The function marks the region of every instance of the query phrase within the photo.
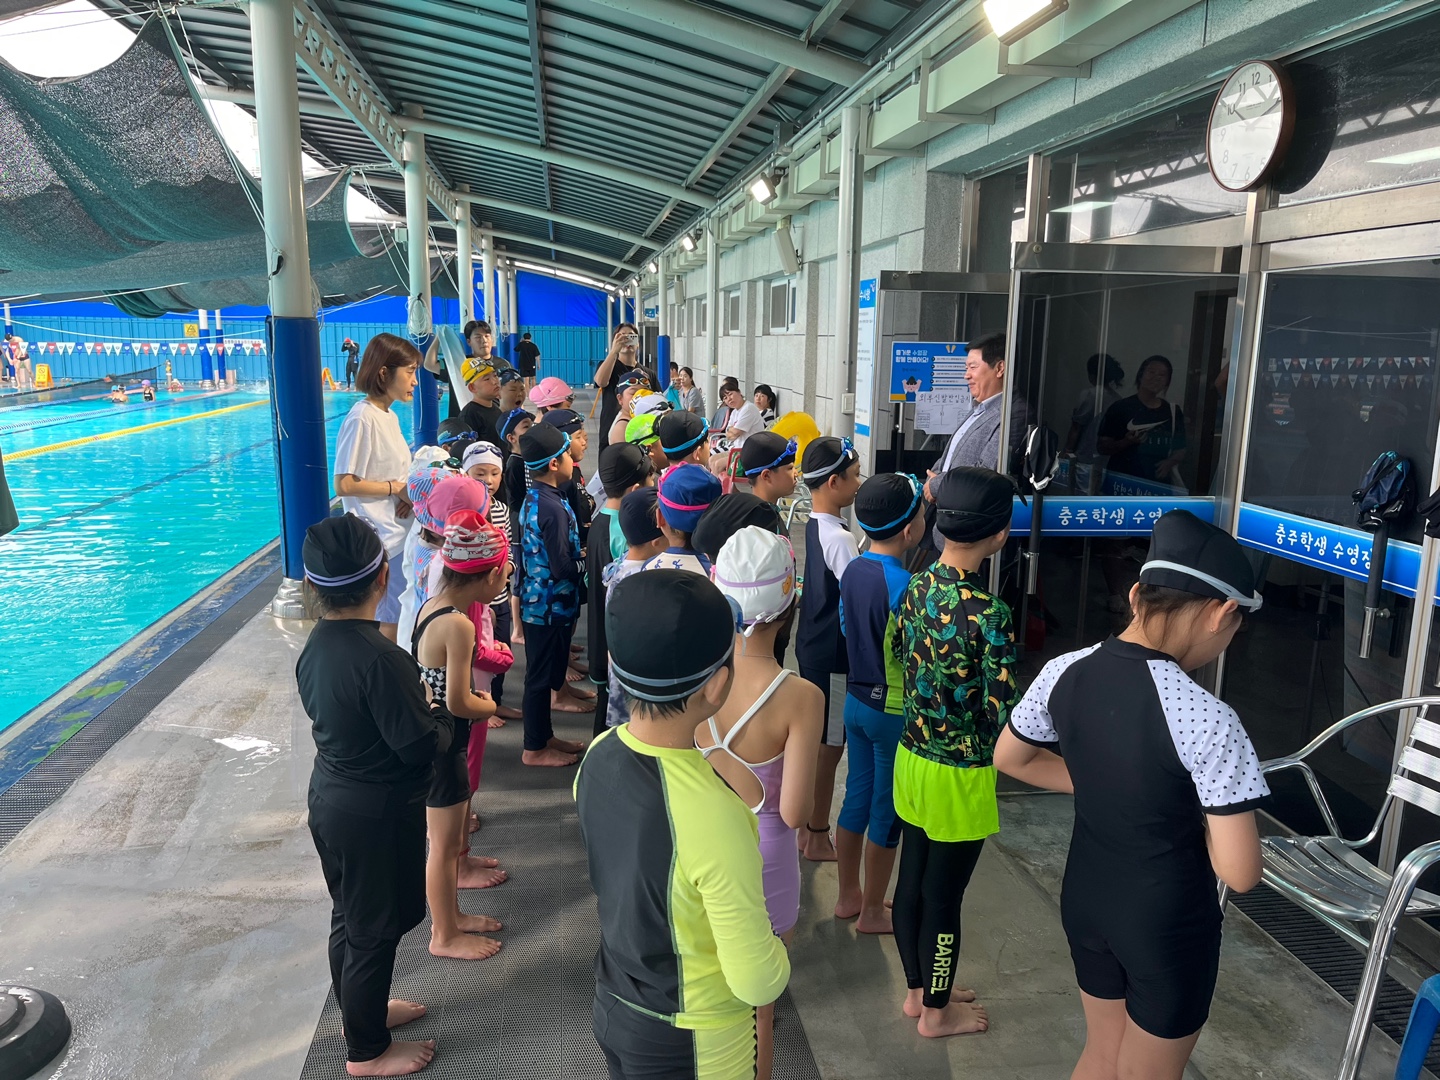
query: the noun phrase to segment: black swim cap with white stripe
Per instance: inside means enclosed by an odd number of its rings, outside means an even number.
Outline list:
[[[1227,532],[1184,510],[1173,510],[1158,518],[1154,527],[1148,553],[1139,577],[1140,583],[1178,590],[1217,600],[1234,600],[1241,609],[1257,611],[1262,603],[1252,567],[1240,543]]]

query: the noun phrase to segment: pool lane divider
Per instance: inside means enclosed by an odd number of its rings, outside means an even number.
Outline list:
[[[0,425],[0,435],[37,430],[118,415],[113,406],[80,414],[48,419],[39,419],[26,422]],[[145,411],[218,397],[226,396],[234,391],[225,390],[184,396],[171,395],[153,402],[132,402],[123,408],[128,412]],[[4,419],[4,413],[0,410],[0,419]]]
[[[5,455],[6,464],[37,456],[149,431],[253,408],[268,404],[268,400],[260,400],[163,420],[119,430],[22,450]]]

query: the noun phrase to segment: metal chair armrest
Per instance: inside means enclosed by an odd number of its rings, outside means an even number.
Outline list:
[[[1262,774],[1269,775],[1293,768],[1302,771],[1313,800],[1323,819],[1330,834],[1350,846],[1356,846],[1341,834],[1338,824],[1320,786],[1313,770],[1303,757],[1294,757],[1261,762]]]

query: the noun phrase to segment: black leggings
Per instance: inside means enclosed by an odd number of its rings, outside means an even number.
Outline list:
[[[533,624],[526,622],[524,626],[526,653],[526,667],[523,702],[524,749],[528,751],[544,750],[554,735],[551,712],[551,694],[564,686],[569,657],[569,647],[574,628],[574,623]]]
[[[985,841],[942,842],[931,840],[921,827],[902,821],[903,844],[892,915],[895,939],[906,977],[908,989],[924,989],[923,1006],[940,1009],[949,1003],[955,965],[958,958],[961,933],[961,903]]]

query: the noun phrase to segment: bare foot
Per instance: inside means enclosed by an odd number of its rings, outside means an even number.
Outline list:
[[[806,826],[802,839],[801,853],[807,860],[817,862],[835,862],[837,857],[828,828],[816,831]]]
[[[510,706],[502,705],[497,705],[495,716],[503,720],[518,720],[524,718],[520,710]]]
[[[579,684],[578,680],[566,684],[559,692],[561,697],[571,697],[584,702],[593,702],[595,698],[595,692]]]
[[[492,857],[476,855],[467,856],[471,859],[473,864],[485,868],[496,868],[500,865],[497,859]]]
[[[595,705],[594,701],[585,701],[565,691],[553,692],[551,707],[553,712],[572,713],[583,713],[593,711]]]
[[[496,729],[504,727],[507,722],[505,718],[500,718],[497,714],[486,721],[488,729]]]
[[[425,1068],[434,1057],[436,1044],[433,1039],[421,1042],[409,1041],[394,1041],[380,1057],[362,1062],[346,1062],[346,1070],[349,1075],[361,1077],[391,1077],[412,1074]]]
[[[570,654],[573,656],[580,655],[583,651],[583,646],[572,643],[570,647]]]
[[[469,934],[463,934],[453,939],[445,940],[438,939],[432,934],[429,950],[432,956],[465,960],[481,960],[489,958],[499,952],[502,946],[501,942],[491,938]]]
[[[923,997],[923,989],[908,990],[902,1009],[904,1015],[913,1019],[917,1019],[922,1015]],[[976,1001],[976,993],[972,990],[952,987],[950,1001],[967,1003]]]
[[[424,1005],[399,999],[393,999],[388,1002],[386,1026],[390,1029],[405,1025],[425,1015],[427,1009]]]
[[[988,1028],[988,1016],[985,1009],[977,1003],[952,1002],[942,1009],[924,1008],[917,1024],[919,1034],[928,1038],[941,1038],[956,1035],[985,1032]]]
[[[549,748],[568,754],[582,754],[586,748],[586,744],[582,742],[558,739],[558,737],[552,737],[547,744]]]
[[[503,924],[497,919],[482,915],[471,915],[461,912],[458,917],[457,926],[461,932],[469,934],[482,933],[491,933],[503,930]]]
[[[494,887],[504,883],[508,878],[508,874],[505,870],[478,865],[474,859],[467,857],[460,859],[457,877],[457,887],[461,889],[480,889]]]
[[[546,749],[535,751],[525,749],[522,753],[522,764],[529,766],[543,766],[562,767],[575,765],[577,760],[575,755],[563,753],[547,747]]]
[[[886,935],[894,933],[891,914],[889,910],[882,907],[879,913],[861,912],[856,924],[857,933]]]
[[[569,667],[573,672],[577,672],[582,676],[588,675],[589,669],[587,662],[576,659],[572,659],[569,663]]]
[[[470,812],[468,822],[468,832],[472,834],[480,829],[480,819],[476,813]],[[498,865],[498,863],[487,864],[490,865]]]
[[[834,908],[834,918],[845,920],[855,918],[862,911],[862,903],[861,892],[857,889],[853,894],[841,893]]]

